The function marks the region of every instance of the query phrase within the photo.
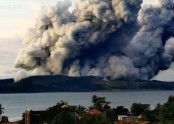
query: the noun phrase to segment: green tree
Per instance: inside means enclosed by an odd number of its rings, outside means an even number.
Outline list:
[[[150,111],[151,110],[147,111],[146,111],[141,114],[141,120],[144,121],[154,122],[158,122],[158,120],[156,120],[156,116],[153,111],[154,110]]]
[[[4,109],[0,103],[0,115],[1,115],[5,112],[3,111]]]
[[[103,117],[99,123],[100,124],[111,124],[111,121],[108,120],[104,118]]]
[[[154,116],[153,121],[155,122],[159,122],[160,121],[159,116],[160,118],[160,113],[162,106],[163,105],[157,104],[155,108],[152,112]],[[151,119],[151,121],[152,121],[152,120]]]
[[[160,121],[161,123],[170,124],[174,124],[174,96],[170,96],[168,99],[168,101],[161,107],[160,116]]]
[[[116,117],[114,113],[113,109],[110,109],[106,110],[103,114],[103,118],[102,116],[103,122],[109,121],[110,122],[114,122],[116,119]]]
[[[104,111],[111,108],[109,105],[110,105],[110,102],[105,100],[107,99],[104,97],[99,97],[95,95],[92,96],[92,101],[93,105],[92,108],[95,108],[101,111]]]
[[[121,115],[127,115],[129,111],[126,107],[125,109],[124,106],[119,106],[115,109],[116,108],[113,109],[114,113],[116,116]]]
[[[79,121],[79,124],[100,124],[99,119],[100,121],[99,117],[90,115],[91,114],[86,114],[82,116]]]
[[[133,103],[130,109],[132,110],[130,111],[136,115],[139,115],[147,111],[150,111],[150,105],[148,104],[134,103]]]
[[[61,112],[62,112],[62,107],[63,105],[67,105],[68,103],[64,101],[61,101],[59,102],[55,105],[51,107],[48,108],[48,110],[51,114],[52,112],[52,115],[56,116],[57,115]]]
[[[159,122],[159,114],[162,106],[160,104],[156,104],[158,105],[153,109],[155,110],[148,110],[144,112],[143,112],[141,116],[142,116],[141,120],[143,121],[147,121],[155,123]]]
[[[103,116],[95,116],[88,114],[83,115],[79,120],[79,123],[77,124],[111,124],[111,123],[108,119]]]
[[[66,112],[62,112],[56,116],[53,121],[53,124],[77,124],[77,118],[75,114],[74,113]]]
[[[77,116],[81,116],[85,114],[87,110],[84,106],[79,105],[79,106],[76,107],[76,113],[79,115]]]

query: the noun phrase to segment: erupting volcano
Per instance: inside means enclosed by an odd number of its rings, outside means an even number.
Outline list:
[[[159,0],[159,6],[149,5],[141,6],[142,2],[141,0],[78,0],[76,3],[76,7],[72,12],[68,11],[71,6],[71,2],[67,0],[57,3],[57,5],[46,8],[44,8],[37,19],[35,26],[29,30],[24,39],[24,47],[20,52],[16,60],[16,68],[23,68],[19,78],[34,75],[53,75],[60,74],[70,76],[93,76],[110,77],[113,79],[121,79],[119,78],[130,80],[148,80],[155,76],[161,70],[168,69],[174,59],[174,10],[171,8],[165,8],[164,5],[172,4],[172,0]]]

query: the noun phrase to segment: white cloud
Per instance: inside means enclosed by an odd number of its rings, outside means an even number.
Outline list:
[[[143,0],[143,4],[151,4],[155,5],[159,3],[157,2],[160,0]]]
[[[48,0],[12,0],[1,0],[0,3],[0,21],[1,19],[0,28],[0,78],[5,78],[13,77],[13,76],[16,71],[16,70],[13,65],[19,50],[22,48],[22,41],[20,37],[23,37],[28,29],[28,28],[33,26],[35,21],[35,19],[38,14],[38,12],[43,5],[49,5],[58,0],[52,0],[52,2],[51,2]]]
[[[153,78],[153,80],[167,81],[174,81],[174,62],[168,70],[160,71],[158,75]]]

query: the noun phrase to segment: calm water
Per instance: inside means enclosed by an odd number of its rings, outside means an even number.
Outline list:
[[[111,101],[111,105],[112,107],[121,106],[119,105],[129,108],[132,103],[136,102],[138,103],[151,104],[151,108],[155,107],[157,103],[161,103],[162,104],[167,101],[167,100],[170,95],[174,95],[174,91],[129,91],[125,92],[91,92],[85,93],[87,92],[81,93],[48,93],[28,94],[0,94],[0,102],[3,106],[5,108],[5,112],[4,115],[7,115],[10,119],[11,120],[15,120],[21,118],[24,111],[29,109],[32,110],[43,110],[51,106],[56,104],[58,101],[62,100],[66,101],[71,105],[78,105],[80,104],[88,107],[88,106],[92,105],[91,100],[92,95],[103,96],[101,97],[106,97],[108,101]]]

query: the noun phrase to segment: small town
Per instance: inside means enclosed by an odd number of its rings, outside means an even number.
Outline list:
[[[0,107],[1,120],[0,124],[174,124],[174,107],[173,109],[174,103],[174,96],[169,97],[167,102],[162,105],[158,104],[156,106],[152,111],[149,104],[133,103],[130,109],[130,110],[126,108],[123,106],[118,106],[115,108],[111,108],[110,106],[111,102],[107,101],[105,97],[99,97],[95,95],[93,95],[90,101],[94,104],[91,107],[87,108],[81,105],[75,106],[68,105],[68,103],[63,101],[58,102],[56,105],[49,108],[43,111],[26,110],[22,115],[22,120],[19,120],[14,122],[10,122],[7,120],[9,120],[7,116],[3,116],[4,111],[5,107],[4,109],[1,104]]]

